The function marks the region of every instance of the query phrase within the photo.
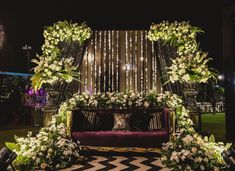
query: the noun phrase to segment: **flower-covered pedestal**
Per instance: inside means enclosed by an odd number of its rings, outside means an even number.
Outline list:
[[[196,98],[198,94],[198,84],[196,83],[185,83],[183,86],[183,90],[185,106],[189,111],[190,118],[191,118],[194,124],[194,128],[198,131],[201,132],[201,115],[200,108],[197,107],[197,103]]]
[[[196,98],[198,94],[197,85],[196,83],[185,83],[183,86],[184,91],[183,89],[183,91],[185,103],[185,107],[190,110],[191,109],[193,110],[198,107],[197,106]]]
[[[53,115],[57,114],[58,107],[60,102],[60,93],[58,89],[58,86],[54,86],[56,85],[52,86],[48,86],[46,89],[47,97],[47,102],[46,106],[43,108],[44,116],[43,121],[43,125],[46,126],[50,123],[51,120]]]

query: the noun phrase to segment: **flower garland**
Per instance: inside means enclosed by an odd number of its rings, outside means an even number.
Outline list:
[[[222,156],[222,152],[228,149],[231,145],[231,144],[224,145],[223,143],[216,143],[212,136],[209,141],[207,137],[203,138],[195,132],[192,121],[189,117],[189,111],[181,104],[176,104],[170,107],[175,107],[176,111],[176,116],[179,132],[172,136],[169,142],[163,145],[161,161],[169,168],[177,171],[184,170],[188,171],[195,170],[215,170],[223,169],[228,166]],[[172,65],[168,68],[169,81],[173,83],[177,81],[184,83],[206,83],[211,78],[215,78],[215,73],[209,70],[207,64],[210,59],[207,59],[207,54],[200,51],[197,51],[198,47],[196,40],[197,33],[204,32],[200,29],[192,26],[187,22],[177,23],[179,22],[170,23],[165,21],[159,24],[155,24],[151,26],[148,36],[149,40],[153,41],[162,40],[177,48],[178,57],[176,59],[172,59]]]
[[[200,28],[192,26],[188,22],[182,21],[184,22],[178,22],[176,21],[172,23],[170,23],[167,21],[163,21],[163,22],[159,24],[155,24],[151,25],[150,30],[148,34],[148,39],[152,41],[163,40],[164,42],[168,42],[173,46],[177,47],[177,52],[179,56],[184,55],[192,54],[197,51],[198,46],[196,40],[197,33],[199,33],[203,32]]]
[[[79,158],[79,142],[77,143],[73,142],[67,135],[66,122],[61,120],[59,115],[56,115],[52,120],[48,127],[41,128],[38,134],[34,137],[29,133],[27,138],[20,138],[16,137],[16,143],[6,143],[7,147],[16,152],[17,157],[14,161],[14,166],[19,170],[29,171],[34,170],[55,170],[69,166]],[[32,61],[38,65],[34,69],[35,74],[31,77],[33,89],[38,90],[45,83],[52,84],[63,81],[70,82],[78,76],[77,67],[73,65],[74,60],[72,57],[64,58],[60,58],[61,52],[59,48],[59,43],[65,41],[77,41],[81,44],[90,37],[91,31],[89,27],[84,23],[80,25],[69,23],[66,21],[62,22],[60,21],[49,27],[44,30],[45,43],[42,47],[42,55]]]
[[[81,46],[86,39],[90,38],[91,34],[91,29],[83,22],[80,26],[76,23],[69,23],[66,21],[62,21],[64,22],[59,21],[52,26],[46,27],[43,34],[45,41],[42,47],[42,56],[37,55],[38,59],[34,59],[31,61],[37,64],[37,65],[34,69],[35,74],[31,77],[32,85],[36,90],[41,88],[44,83],[53,84],[57,82],[61,82],[63,81],[70,82],[74,79],[76,79],[79,74],[77,70],[77,66],[73,66],[74,61],[73,57],[61,58],[60,59],[61,51],[59,47],[59,43],[65,41],[69,42],[72,41],[77,41]]]
[[[182,83],[188,82],[195,83],[205,83],[211,78],[217,79],[216,78],[216,73],[209,70],[207,64],[211,59],[212,58],[207,58],[207,53],[206,53],[199,51],[193,55],[177,57],[176,59],[172,59],[172,64],[168,69],[168,73],[170,77],[169,80],[172,83],[178,81]]]
[[[170,67],[166,69],[169,76],[169,80],[165,84],[169,82],[173,83],[177,81],[184,83],[184,82],[189,83],[205,83],[211,78],[215,79],[217,74],[208,68],[207,64],[210,59],[211,58],[207,58],[207,53],[202,52],[197,50],[199,49],[196,39],[197,34],[203,32],[200,28],[192,26],[187,22],[177,22],[169,23],[168,21],[164,21],[159,24],[154,24],[150,26],[150,30],[148,34],[148,40],[154,41],[163,40],[165,44],[167,41],[171,45],[176,47],[178,56],[174,59],[171,59],[172,63]]]
[[[141,92],[130,90],[132,91],[124,92],[109,92],[103,93],[99,92],[95,94],[91,95],[90,94],[89,92],[84,92],[81,94],[76,93],[69,99],[61,104],[59,110],[59,116],[60,122],[65,122],[67,118],[67,112],[72,109],[77,107],[78,108],[105,108],[120,109],[141,108],[145,108],[156,107],[160,108],[167,107],[174,109],[180,106],[183,101],[175,94],[170,93],[172,92],[166,92],[163,94],[157,94],[156,92],[152,91],[148,94]]]
[[[179,132],[170,138],[170,141],[164,144],[163,143],[161,162],[169,168],[177,171],[186,170],[184,171],[203,170],[210,171],[219,170],[217,171],[224,169],[228,167],[228,165],[223,158],[222,153],[223,152],[230,148],[231,144],[225,144],[221,142],[217,143],[215,141],[214,136],[209,137],[203,137],[196,133],[193,127],[193,123],[188,114],[190,112],[182,106],[175,111],[177,111],[176,115],[178,120],[178,126]]]

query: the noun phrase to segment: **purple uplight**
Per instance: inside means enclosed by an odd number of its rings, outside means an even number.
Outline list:
[[[46,104],[46,100],[47,102],[46,97],[47,95],[44,89],[42,88],[36,91],[35,92],[33,88],[29,88],[26,90],[25,101],[25,105],[33,108],[38,107],[44,107]]]
[[[27,94],[30,95],[43,96],[47,95],[46,94],[45,90],[42,88],[38,89],[40,90],[34,91],[34,89],[32,88],[28,88],[26,91]]]

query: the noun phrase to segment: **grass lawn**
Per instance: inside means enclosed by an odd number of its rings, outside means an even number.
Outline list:
[[[204,133],[213,134],[215,137],[217,142],[218,141],[225,141],[225,113],[219,113],[211,114],[213,113],[209,113],[207,114],[202,114],[202,132]]]
[[[26,137],[28,132],[28,131],[32,131],[34,133],[38,132],[39,128],[38,127],[22,126],[16,126],[18,127],[14,127],[14,129],[0,129],[0,148],[2,148],[5,144],[5,142],[15,142],[14,138],[14,134],[15,135],[19,137],[23,137],[21,136]]]

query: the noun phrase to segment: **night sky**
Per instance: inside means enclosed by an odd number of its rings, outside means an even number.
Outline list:
[[[32,46],[33,50],[31,58],[35,57],[35,53],[41,53],[40,48],[43,43],[43,27],[51,25],[60,20],[69,20],[80,23],[86,21],[88,25],[94,30],[97,29],[101,30],[106,29],[148,29],[152,22],[158,23],[164,20],[175,21],[173,20],[184,21],[182,20],[189,21],[192,25],[197,26],[203,29],[205,33],[198,36],[198,40],[200,44],[201,49],[209,52],[209,56],[215,59],[211,62],[211,66],[216,68],[222,72],[223,71],[222,62],[222,11],[223,7],[233,4],[233,0],[203,0],[162,0],[134,0],[108,0],[66,0],[62,1],[56,0],[49,0],[45,1],[41,0],[35,1],[27,1],[23,0],[19,1],[10,1],[4,2],[4,0],[0,0],[0,24],[5,27],[6,40],[4,48],[0,49],[0,71],[23,72],[27,72],[27,58],[25,53],[21,48],[26,44]]]

